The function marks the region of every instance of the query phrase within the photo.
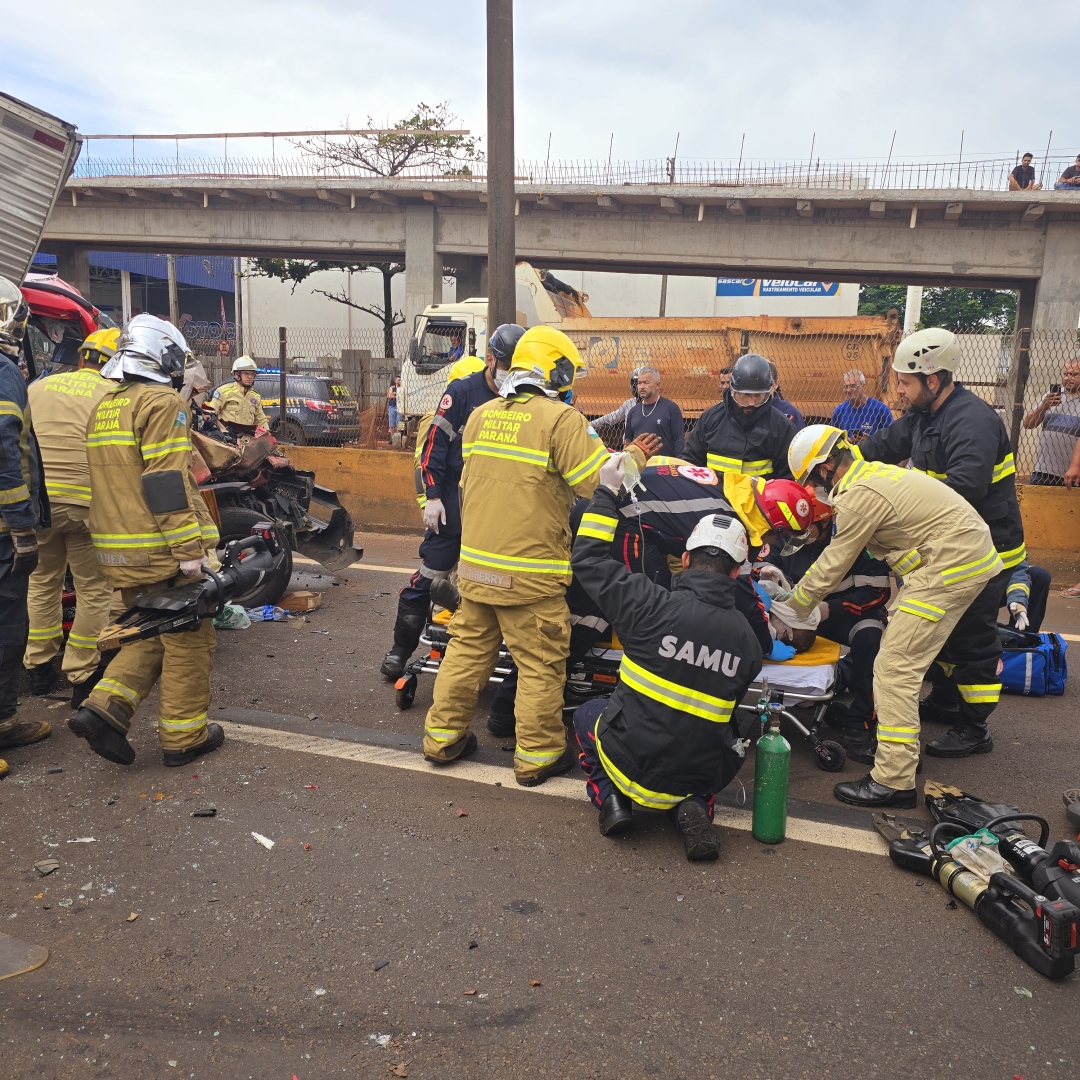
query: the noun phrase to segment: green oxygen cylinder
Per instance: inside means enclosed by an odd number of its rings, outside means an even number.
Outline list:
[[[753,836],[760,842],[768,844],[778,843],[785,840],[791,747],[779,728],[779,718],[774,715],[765,734],[757,741],[756,752],[752,828]]]

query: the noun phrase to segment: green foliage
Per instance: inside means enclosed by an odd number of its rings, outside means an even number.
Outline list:
[[[988,289],[972,289],[956,287],[929,287],[924,290],[919,329],[938,326],[963,334],[1000,333],[1011,333],[1014,327],[1018,294],[1011,291]],[[885,315],[891,307],[897,309],[903,322],[906,303],[906,287],[899,285],[863,285],[860,289],[860,299],[858,311],[859,315]]]

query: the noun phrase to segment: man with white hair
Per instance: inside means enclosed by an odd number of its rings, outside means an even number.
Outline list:
[[[843,374],[843,389],[846,400],[838,404],[832,414],[830,425],[845,430],[848,440],[856,443],[893,423],[893,416],[888,406],[878,399],[870,397],[866,388],[866,376],[861,370],[853,369]]]

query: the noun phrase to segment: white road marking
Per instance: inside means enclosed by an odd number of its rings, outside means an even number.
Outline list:
[[[227,729],[229,737],[244,742],[296,752],[309,753],[367,764],[380,765],[494,786],[507,786],[526,793],[566,798],[578,801],[587,800],[582,781],[555,776],[536,788],[520,788],[513,782],[511,770],[470,760],[463,761],[449,768],[432,765],[417,753],[277,730],[233,722]],[[804,819],[788,818],[787,834],[790,839],[876,855],[888,855],[887,843],[877,833]],[[716,825],[750,832],[752,819],[751,811],[717,805],[715,813]]]
[[[416,568],[410,568],[380,565],[365,563],[362,560],[349,566],[345,570],[364,570],[411,575],[415,572]],[[293,558],[294,565],[298,563],[315,566],[322,566],[317,561],[294,553]],[[341,573],[344,571],[336,571],[333,573]]]

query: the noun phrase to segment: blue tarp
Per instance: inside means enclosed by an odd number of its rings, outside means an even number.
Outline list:
[[[219,292],[234,293],[234,261],[231,257],[215,256],[175,256],[177,282],[185,284],[204,287]],[[89,251],[90,265],[115,270],[124,270],[151,278],[167,280],[167,256],[154,254]],[[56,257],[39,252],[33,261],[36,266],[56,266]]]

